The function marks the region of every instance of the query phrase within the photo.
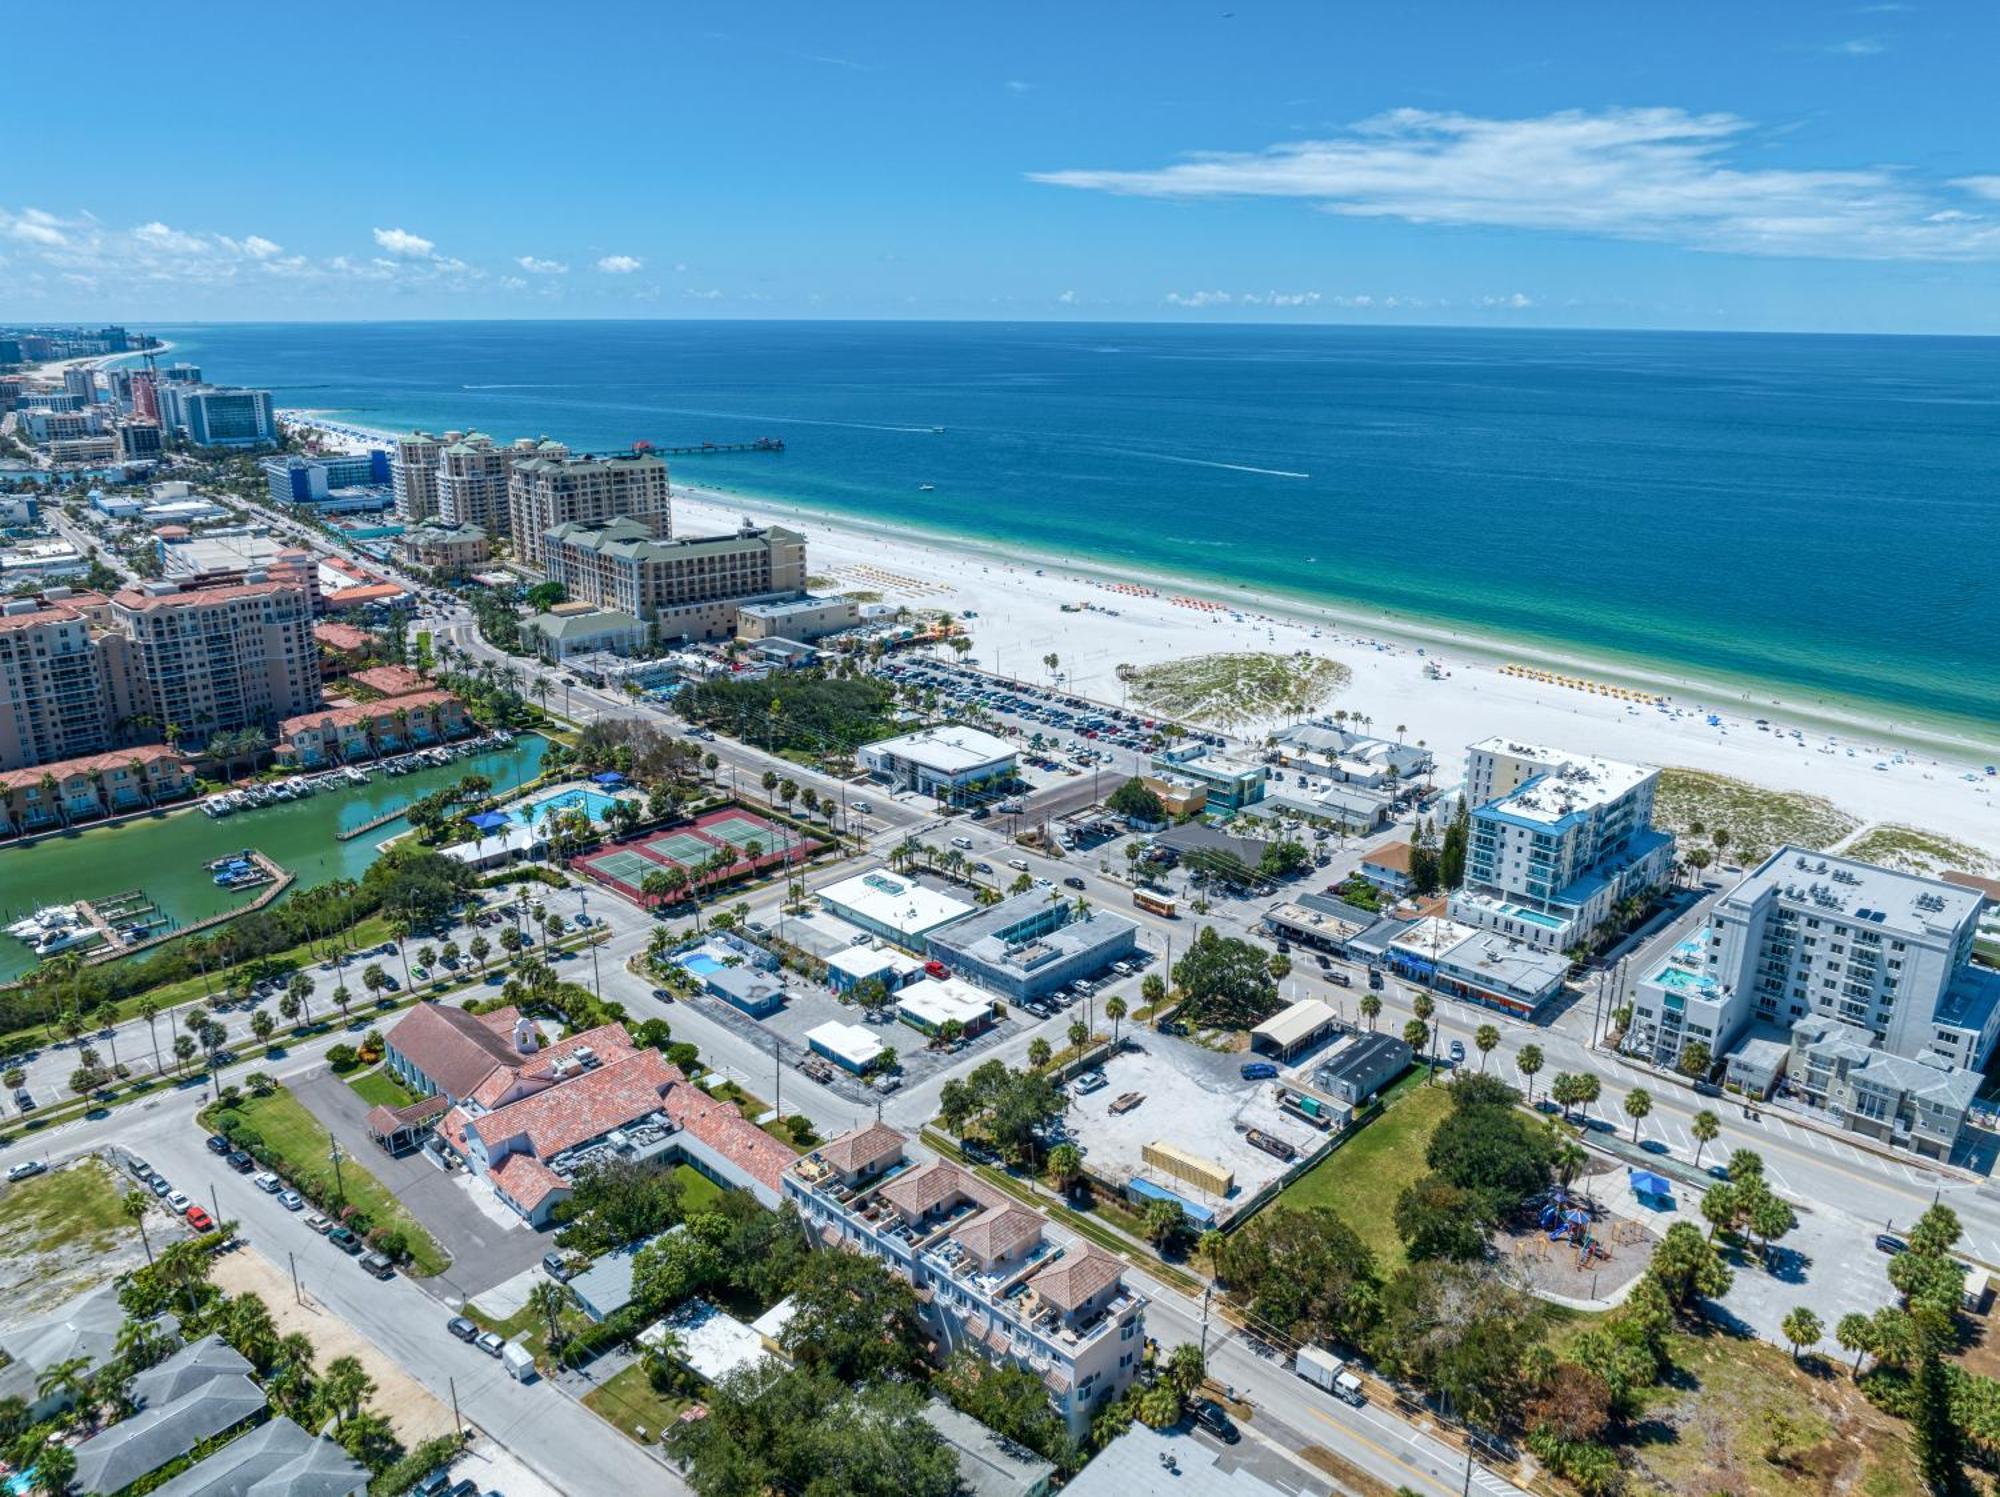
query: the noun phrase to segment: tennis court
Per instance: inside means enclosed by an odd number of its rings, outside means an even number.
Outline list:
[[[794,834],[788,835],[786,830],[739,813],[724,813],[718,820],[697,822],[698,830],[705,835],[727,842],[739,849],[745,849],[752,842],[757,843],[762,851],[768,853],[800,839]]]
[[[661,862],[670,862],[691,870],[714,853],[715,844],[689,832],[676,831],[645,839],[637,845],[650,859]]]
[[[617,849],[594,856],[590,861],[591,868],[601,876],[636,889],[646,874],[657,870],[656,864],[632,851]]]

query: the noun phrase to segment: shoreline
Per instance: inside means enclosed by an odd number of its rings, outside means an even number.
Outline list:
[[[1404,721],[1440,755],[1440,780],[1464,745],[1495,733],[1640,762],[1710,771],[1775,789],[1820,794],[1867,823],[1895,822],[1947,833],[2000,857],[2000,820],[1982,767],[2000,757],[1992,741],[1845,706],[1788,701],[1781,688],[1707,680],[1393,615],[1381,617],[1339,602],[1315,603],[1209,580],[1028,549],[992,539],[861,517],[739,489],[679,481],[673,488],[680,532],[733,530],[746,509],[807,532],[811,574],[831,580],[825,591],[871,590],[914,609],[973,610],[975,658],[989,672],[1042,679],[1044,653],[1059,653],[1072,690],[1115,704],[1123,694],[1114,667],[1224,651],[1313,652],[1346,665],[1350,680],[1330,705],[1368,710],[1378,733]],[[1501,669],[1508,664],[1669,698],[1666,710]],[[315,412],[282,413],[353,442],[393,441],[395,434]],[[1245,722],[1236,731],[1252,737],[1274,723]],[[1207,611],[1177,600],[1209,600]],[[1058,611],[1085,602],[1093,611]]]

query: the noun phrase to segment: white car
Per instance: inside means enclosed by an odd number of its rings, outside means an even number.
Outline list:
[[[289,1210],[295,1212],[300,1211],[304,1204],[303,1198],[294,1190],[287,1189],[278,1196],[279,1203]]]
[[[184,1193],[176,1191],[169,1194],[166,1198],[166,1205],[177,1214],[184,1215],[192,1204],[191,1198]]]
[[[257,1175],[253,1182],[257,1188],[269,1194],[277,1194],[283,1187],[282,1181],[274,1173],[264,1172]]]

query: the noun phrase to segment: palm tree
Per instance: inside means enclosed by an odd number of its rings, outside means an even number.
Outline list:
[[[1082,1049],[1089,1037],[1089,1028],[1080,1018],[1069,1025],[1066,1032],[1071,1048],[1078,1051]]]
[[[320,1384],[320,1395],[324,1413],[330,1413],[335,1419],[337,1429],[358,1411],[360,1406],[376,1388],[356,1357],[343,1355],[329,1363]]]
[[[70,1497],[76,1472],[76,1455],[71,1447],[51,1440],[42,1446],[34,1458],[34,1491],[44,1497]]]
[[[1840,1317],[1835,1329],[1836,1340],[1843,1349],[1856,1353],[1852,1375],[1857,1378],[1863,1358],[1875,1345],[1875,1327],[1872,1318],[1858,1312],[1850,1312]]]
[[[1528,1101],[1532,1104],[1533,1098],[1534,1075],[1542,1068],[1544,1061],[1543,1053],[1538,1045],[1529,1044],[1521,1048],[1517,1053],[1515,1059],[1516,1066],[1528,1083]]]
[[[89,1389],[88,1371],[91,1365],[90,1359],[85,1357],[73,1357],[53,1364],[41,1372],[36,1382],[38,1400],[57,1398],[73,1404],[86,1396]]]
[[[1699,1169],[1701,1155],[1707,1144],[1719,1136],[1721,1124],[1718,1117],[1712,1110],[1704,1109],[1695,1114],[1690,1124],[1690,1131],[1697,1144],[1694,1166]]]
[[[1800,1306],[1790,1311],[1783,1319],[1781,1330],[1792,1347],[1793,1361],[1797,1361],[1801,1347],[1810,1347],[1818,1343],[1824,1332],[1824,1326],[1819,1316],[1808,1307]]]
[[[1405,1025],[1401,1037],[1415,1055],[1421,1056],[1430,1038],[1430,1026],[1422,1019],[1412,1017]]]
[[[149,1034],[154,1052],[156,1065],[156,1075],[164,1070],[158,1045],[156,1023],[160,1010],[160,1004],[149,996],[140,1000],[137,1006],[137,1012],[149,1024]]]
[[[1637,1143],[1639,1122],[1648,1115],[1652,1108],[1652,1100],[1649,1093],[1640,1088],[1635,1088],[1626,1095],[1622,1105],[1623,1111],[1633,1120],[1633,1142]]]
[[[1120,1026],[1128,1011],[1127,1004],[1121,996],[1114,995],[1107,1000],[1104,1006],[1104,1014],[1114,1025],[1113,1045],[1115,1050],[1118,1046]]]
[[[1424,1022],[1434,1043],[1436,1035],[1436,1028],[1430,1024],[1435,1011],[1434,1001],[1428,993],[1419,992],[1413,999],[1412,1010],[1416,1018]],[[1436,1055],[1434,1045],[1430,1058],[1430,1068],[1427,1081],[1434,1078],[1436,1066]]]
[[[1491,1024],[1482,1024],[1476,1030],[1474,1036],[1474,1044],[1481,1056],[1481,1072],[1483,1075],[1489,1053],[1498,1046],[1501,1036],[1497,1027]]]
[[[1362,995],[1358,1005],[1360,1013],[1368,1022],[1371,1034],[1376,1030],[1376,1024],[1383,1007],[1381,997],[1371,991]]]
[[[1047,1066],[1052,1058],[1053,1052],[1052,1047],[1046,1038],[1038,1036],[1028,1045],[1027,1056],[1030,1067],[1039,1070]]]
[[[560,1319],[569,1302],[568,1291],[555,1281],[541,1277],[531,1288],[526,1307],[544,1319],[548,1328],[548,1344],[552,1350],[559,1346],[561,1338]]]
[[[145,1217],[151,1202],[150,1193],[137,1189],[126,1191],[120,1198],[120,1208],[123,1218],[139,1227],[149,1266],[154,1262],[150,1246],[150,1240],[145,1228]]]

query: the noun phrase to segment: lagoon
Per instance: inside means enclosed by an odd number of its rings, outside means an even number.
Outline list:
[[[475,773],[489,778],[497,795],[536,777],[549,741],[528,733],[507,747],[398,777],[377,774],[367,785],[327,790],[308,798],[212,819],[201,811],[200,802],[109,826],[93,825],[27,845],[0,848],[0,909],[8,922],[39,907],[141,889],[181,926],[252,901],[258,889],[231,891],[215,886],[206,864],[244,848],[256,848],[299,877],[294,890],[313,887],[337,878],[358,878],[377,857],[379,844],[409,829],[400,817],[343,843],[335,835]],[[11,981],[36,965],[24,943],[0,934],[0,981]]]

